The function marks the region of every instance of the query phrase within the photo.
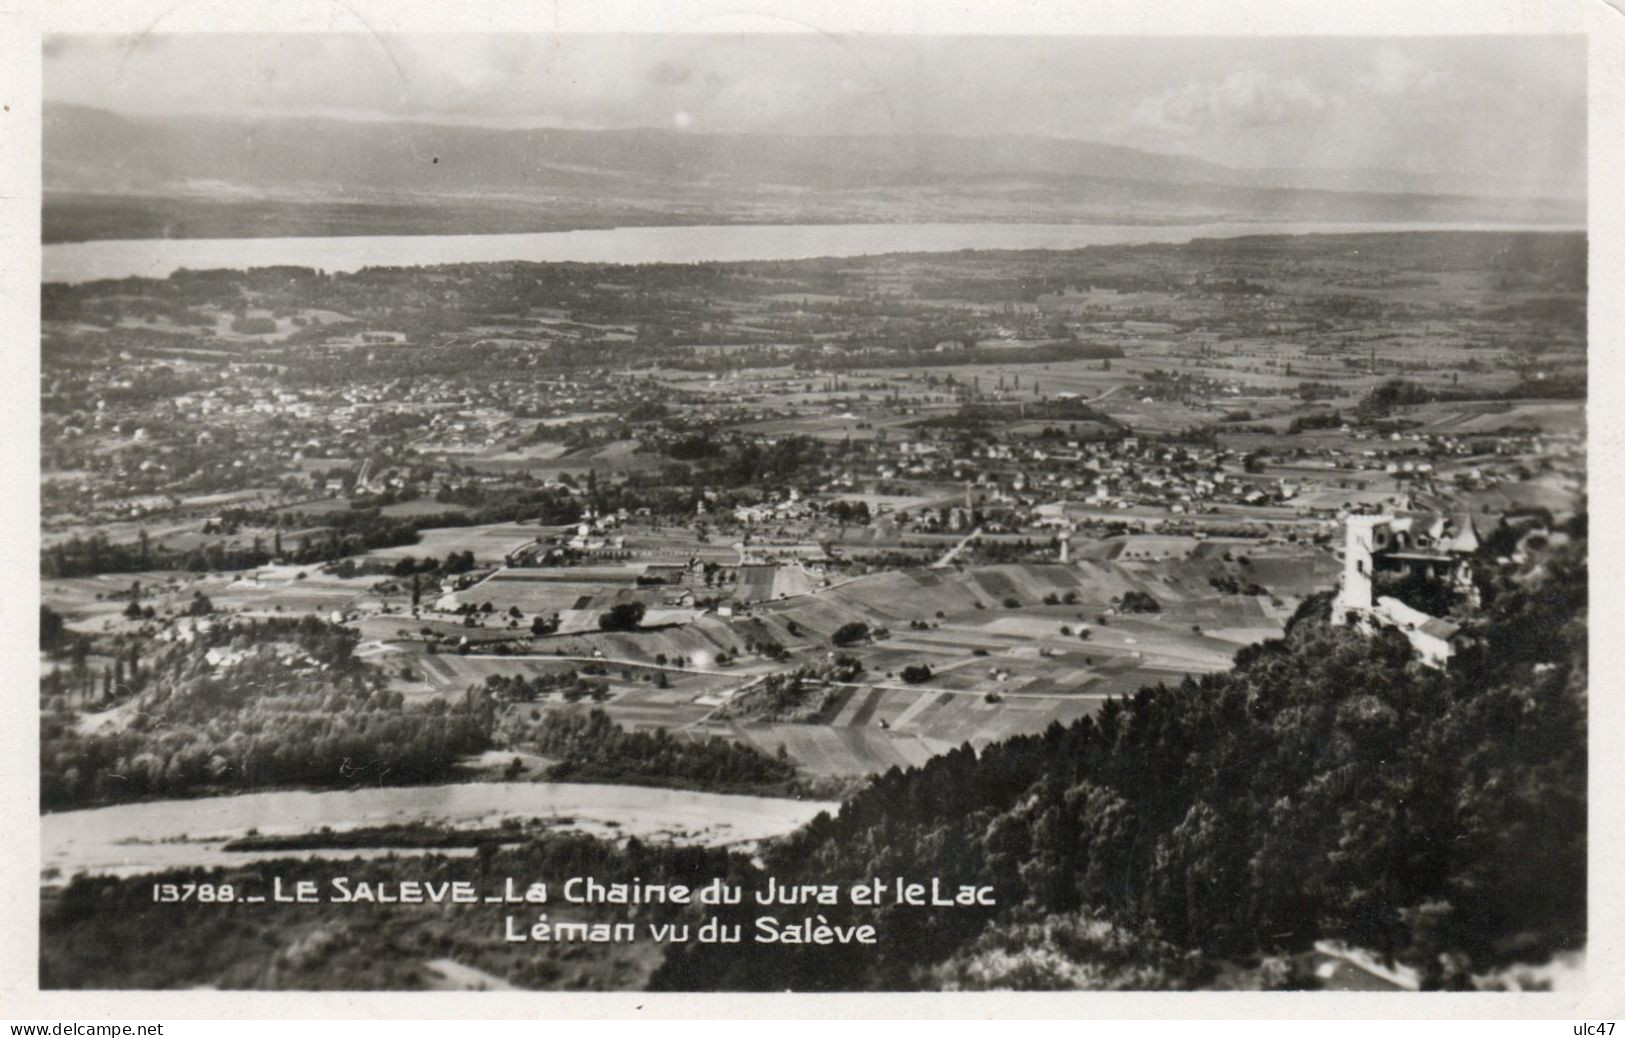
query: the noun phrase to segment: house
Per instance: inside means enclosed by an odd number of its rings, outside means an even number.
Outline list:
[[[1385,596],[1378,599],[1378,609],[1385,620],[1404,634],[1424,664],[1443,669],[1464,644],[1461,628],[1451,621],[1433,617],[1394,598]]]
[[[1470,556],[1480,542],[1470,520],[1458,527],[1456,521],[1430,514],[1349,516],[1345,521],[1344,571],[1332,609],[1333,622],[1369,630],[1386,627],[1402,632],[1425,665],[1443,668],[1467,642],[1458,624],[1430,615],[1390,595],[1379,594],[1380,584],[1396,579],[1448,584],[1476,605]]]

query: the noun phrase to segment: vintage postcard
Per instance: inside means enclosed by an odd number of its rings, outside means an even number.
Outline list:
[[[1616,181],[1618,20],[1602,3],[1516,19],[1494,7],[1446,7],[1418,21],[1172,5],[1121,25],[1080,9],[938,18],[903,3],[878,12],[774,6],[775,14],[623,6],[599,17],[471,6],[434,11],[375,4],[305,15],[43,7],[29,25],[8,113],[32,183],[6,244],[17,422],[13,524],[11,823],[15,916],[29,937],[6,976],[14,1004],[117,1008],[147,992],[201,992],[216,1015],[283,1015],[276,992],[318,1008],[413,991],[541,1013],[538,992],[655,998],[783,992],[757,1012],[826,1014],[862,995],[955,993],[943,1006],[1114,1012],[1106,991],[1165,1016],[1190,995],[1295,993],[1294,1012],[1345,1017],[1388,1011],[1578,1015],[1617,977],[1600,922],[1619,907],[1595,834],[1590,564],[1591,467],[1609,343],[1603,180]]]

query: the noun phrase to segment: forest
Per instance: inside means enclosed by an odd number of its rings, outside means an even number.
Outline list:
[[[41,807],[47,811],[158,797],[178,797],[293,786],[334,789],[433,782],[448,779],[460,758],[487,749],[493,725],[492,699],[473,690],[459,702],[405,703],[400,693],[389,691],[380,672],[353,656],[356,633],[312,618],[219,625],[186,643],[163,647],[141,662],[135,681],[142,690],[127,702],[131,718],[124,727],[84,730],[61,700],[41,714]]]
[[[998,906],[944,913],[926,908],[830,909],[830,922],[872,921],[885,937],[875,947],[800,948],[769,956],[716,945],[676,948],[651,982],[657,988],[864,990],[933,987],[1193,987],[1210,985],[1227,970],[1277,964],[1324,939],[1338,939],[1415,969],[1424,988],[1467,988],[1474,977],[1584,946],[1586,934],[1586,559],[1582,520],[1572,525],[1574,540],[1523,566],[1489,564],[1485,608],[1468,625],[1478,643],[1446,672],[1421,667],[1397,632],[1373,640],[1327,623],[1325,596],[1306,601],[1283,638],[1240,651],[1235,670],[1109,702],[1096,717],[974,750],[967,746],[907,771],[893,770],[767,852],[765,869],[783,882],[855,883],[875,875],[932,875],[949,884],[992,884]],[[1284,986],[1314,982],[1281,969]]]

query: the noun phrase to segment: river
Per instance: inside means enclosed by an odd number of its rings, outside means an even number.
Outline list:
[[[254,829],[263,835],[300,834],[330,827],[335,831],[388,824],[428,823],[459,827],[495,826],[506,818],[552,820],[559,830],[713,846],[753,841],[788,833],[823,811],[837,811],[836,803],[706,793],[632,786],[525,782],[479,782],[442,785],[319,792],[281,791],[208,798],[146,802],[47,814],[41,818],[41,868],[52,882],[78,874],[139,875],[174,868],[219,866],[265,858],[368,856],[365,851],[287,852],[226,852],[223,844]]]
[[[42,247],[43,282],[74,282],[135,276],[163,278],[179,269],[220,269],[290,265],[349,272],[368,266],[409,266],[513,260],[630,263],[779,260],[905,252],[939,252],[966,249],[1072,249],[1091,245],[1186,242],[1194,238],[1270,234],[1343,233],[1438,230],[1569,230],[1573,228],[1430,223],[1301,223],[1282,222],[1157,225],[975,223],[664,226],[515,234],[120,240],[49,244]]]

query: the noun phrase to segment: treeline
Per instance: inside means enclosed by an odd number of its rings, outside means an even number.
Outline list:
[[[1587,390],[1584,377],[1564,375],[1547,379],[1526,380],[1506,389],[1497,390],[1486,388],[1459,389],[1431,386],[1400,379],[1392,379],[1371,388],[1348,416],[1336,411],[1297,416],[1288,424],[1287,433],[1295,435],[1303,432],[1337,428],[1347,422],[1363,423],[1389,416],[1395,409],[1434,403],[1462,403],[1511,402],[1523,400],[1584,400]]]
[[[1110,429],[1122,429],[1122,424],[1112,416],[1076,399],[1055,399],[1032,402],[995,404],[965,403],[952,415],[938,415],[914,423],[917,428],[939,428],[956,431],[981,428],[1011,422],[1027,420],[1036,421],[1040,420],[1094,423]]]
[[[799,371],[836,371],[881,368],[967,366],[971,365],[1055,363],[1070,361],[1119,359],[1126,356],[1120,347],[1106,343],[1086,343],[1065,341],[1025,347],[962,347],[939,352],[934,349],[918,350],[887,349],[840,352],[828,352],[821,348],[806,348],[793,355],[792,364]]]
[[[1546,399],[1583,400],[1587,394],[1587,380],[1581,375],[1563,375],[1544,379],[1526,379],[1501,391],[1485,387],[1468,389],[1446,389],[1398,379],[1389,380],[1371,389],[1357,406],[1357,413],[1366,417],[1386,415],[1397,407],[1443,402],[1513,401]]]
[[[752,747],[715,736],[699,739],[674,738],[665,727],[649,731],[627,731],[615,723],[603,710],[593,709],[585,713],[549,711],[510,734],[509,744],[559,760],[548,772],[548,777],[560,781],[625,783],[699,789],[722,792],[785,792],[796,779],[796,766],[785,756],[772,757]]]
[[[138,542],[110,543],[103,534],[73,538],[45,549],[41,556],[41,576],[47,578],[72,577],[157,570],[181,570],[193,572],[214,572],[255,568],[279,559],[295,565],[317,565],[375,549],[416,544],[423,524],[417,520],[391,519],[378,513],[337,513],[347,519],[317,536],[302,535],[293,546],[281,545],[278,537],[269,543],[261,536],[246,544],[223,540],[184,550],[171,549],[143,538]]]
[[[145,537],[133,542],[112,543],[102,534],[72,538],[41,551],[41,574],[45,579],[160,570],[212,572],[255,568],[279,559],[294,565],[320,565],[370,551],[417,544],[424,528],[461,527],[534,519],[546,526],[576,522],[582,507],[567,492],[533,491],[509,495],[500,501],[481,504],[476,508],[396,518],[384,515],[378,508],[354,508],[344,512],[304,513],[229,508],[219,516],[228,529],[262,527],[268,532],[245,543],[223,540],[184,550],[172,550]],[[300,528],[321,527],[321,533],[302,534],[288,544],[276,529],[283,524]]]
[[[683,465],[680,469],[669,468],[662,476],[681,483],[680,489],[692,496],[703,488],[722,487],[770,486],[798,479],[827,461],[831,448],[807,436],[786,436],[765,444],[754,439],[732,437],[719,439],[713,431],[706,430],[670,437],[651,437],[645,445],[647,449],[664,454]]]
[[[1297,435],[1305,432],[1318,430],[1335,429],[1342,426],[1346,420],[1341,413],[1334,411],[1323,413],[1302,415],[1292,419],[1286,430],[1289,435]]]
[[[1326,623],[1325,596],[1306,602],[1282,639],[1241,650],[1234,670],[1108,702],[1096,717],[974,750],[967,746],[907,771],[893,769],[843,805],[768,851],[766,868],[782,882],[857,883],[873,876],[909,875],[995,888],[996,907],[825,909],[833,925],[872,920],[886,937],[877,946],[805,947],[770,956],[718,945],[674,948],[653,985],[674,990],[705,982],[720,989],[902,989],[939,986],[1032,987],[1203,987],[1225,971],[1302,955],[1321,939],[1337,939],[1415,968],[1427,988],[1466,987],[1474,975],[1583,946],[1586,935],[1586,555],[1581,538],[1517,573],[1508,567],[1486,580],[1486,606],[1469,627],[1479,644],[1443,672],[1422,667],[1396,632],[1372,639]],[[1282,983],[1314,983],[1286,969]]]
[[[558,673],[531,675],[521,673],[488,675],[482,687],[484,692],[500,701],[516,703],[531,703],[558,692],[565,702],[576,702],[584,698],[602,701],[608,697],[609,687],[606,680],[593,680],[583,677],[573,669]]]

